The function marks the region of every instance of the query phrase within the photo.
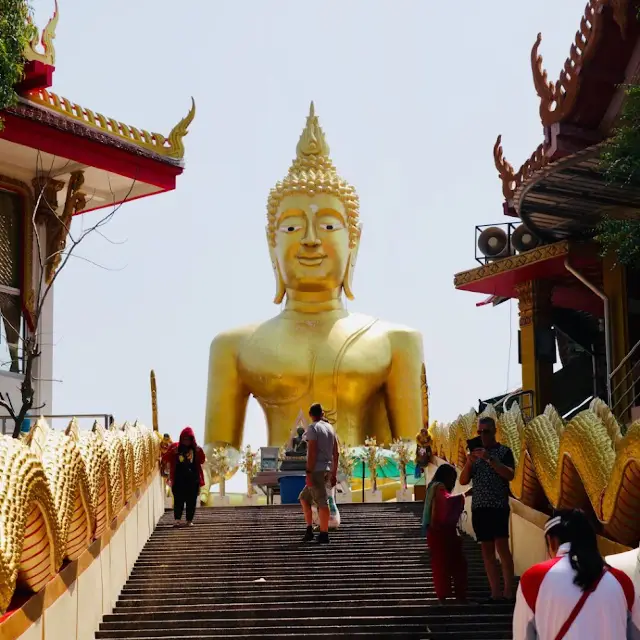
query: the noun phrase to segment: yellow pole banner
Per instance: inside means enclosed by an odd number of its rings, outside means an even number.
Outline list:
[[[150,377],[151,392],[152,410],[152,414],[153,430],[157,432],[159,430],[158,423],[157,395],[157,391],[155,371],[151,370]]]

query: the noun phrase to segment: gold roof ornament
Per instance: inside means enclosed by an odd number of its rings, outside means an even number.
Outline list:
[[[560,73],[558,80],[554,83],[548,79],[548,75],[543,66],[543,60],[539,52],[542,37],[539,33],[531,52],[531,62],[535,89],[540,99],[540,115],[543,126],[549,126],[560,121],[569,113],[576,103],[580,82],[580,74],[586,62],[592,57],[603,28],[603,19],[602,6],[606,5],[608,0],[589,0],[574,41],[571,46],[569,55]],[[619,21],[621,19],[620,6],[615,10]]]
[[[351,248],[355,248],[359,233],[358,225],[359,217],[359,200],[355,188],[339,175],[329,156],[329,147],[315,111],[315,103],[311,102],[305,126],[296,148],[296,156],[286,176],[271,191],[267,202],[268,235],[270,244],[275,247],[275,238],[277,211],[281,201],[288,195],[305,194],[310,196],[321,193],[337,196],[344,204],[347,216]]]
[[[33,24],[31,17],[28,21],[33,28],[33,36],[30,41],[24,52],[24,56],[27,61],[39,62],[51,66],[55,66],[55,52],[54,41],[59,18],[59,10],[57,0],[55,0],[55,10],[53,15],[44,29],[41,37],[38,29]],[[43,52],[38,51],[39,44],[42,46]]]
[[[185,153],[185,149],[183,139],[188,133],[188,128],[194,120],[196,113],[196,107],[194,97],[191,98],[192,105],[187,115],[172,129],[167,138],[169,145],[166,149],[167,149],[166,155],[172,158],[178,159],[182,159]]]
[[[177,160],[182,160],[185,154],[184,138],[188,133],[188,128],[195,118],[196,110],[195,99],[191,98],[192,105],[188,113],[171,131],[168,136],[157,133],[150,133],[122,123],[74,103],[67,99],[45,89],[40,89],[30,93],[25,97],[31,103],[42,106],[58,114],[134,145],[151,151],[165,157]]]
[[[523,164],[516,173],[511,164],[505,158],[502,145],[502,136],[499,134],[493,149],[494,163],[502,183],[503,194],[507,202],[510,202],[524,182],[549,163],[549,159],[546,153],[545,143],[540,144],[529,158]]]

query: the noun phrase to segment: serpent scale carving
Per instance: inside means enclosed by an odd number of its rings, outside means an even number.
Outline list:
[[[0,615],[8,611],[16,586],[31,592],[39,591],[59,570],[65,558],[72,560],[78,558],[89,545],[106,530],[109,524],[135,492],[141,490],[155,471],[159,452],[159,439],[145,427],[137,423],[107,430],[96,423],[90,431],[81,431],[73,419],[65,431],[55,431],[41,418],[23,441],[0,435]]]
[[[640,509],[640,422],[631,425],[624,437],[620,426],[605,403],[596,398],[587,410],[583,411],[566,424],[552,405],[526,425],[516,404],[498,418],[493,407],[488,407],[484,413],[497,419],[498,439],[513,450],[516,466],[514,479],[511,483],[511,490],[515,498],[536,509],[561,508],[581,508],[593,512],[601,524],[603,534],[616,542],[631,546],[636,545],[640,539],[640,519],[636,516]],[[430,429],[436,452],[457,466],[463,465],[467,439],[475,432],[476,414],[473,410],[449,425],[436,424]]]

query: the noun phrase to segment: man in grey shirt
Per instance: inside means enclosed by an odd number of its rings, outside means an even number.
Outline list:
[[[328,487],[335,487],[337,482],[337,472],[339,455],[337,438],[334,429],[324,418],[324,412],[322,406],[316,403],[310,407],[309,414],[313,422],[307,429],[306,436],[308,444],[307,454],[306,485],[299,497],[305,518],[307,528],[303,541],[314,541],[313,527],[312,504],[317,504],[320,525],[320,532],[317,539],[318,543],[325,544],[329,542],[328,530],[330,516],[328,498]]]

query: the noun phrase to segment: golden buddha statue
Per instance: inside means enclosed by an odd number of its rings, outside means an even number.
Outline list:
[[[288,441],[301,409],[305,412],[312,403],[320,401],[344,443],[355,445],[363,443],[366,436],[375,436],[378,442],[390,443],[394,438],[412,438],[428,420],[427,386],[420,332],[345,310],[341,294],[353,300],[353,278],[361,234],[358,197],[354,188],[338,175],[329,155],[329,149],[312,103],[306,125],[297,146],[297,155],[286,177],[270,191],[267,208],[267,238],[276,284],[275,304],[286,301],[282,312],[266,322],[221,333],[213,340],[210,350],[205,431],[205,440],[209,447],[226,445],[238,450],[242,444],[246,407],[250,394],[257,399],[267,417],[269,446],[279,446]]]

